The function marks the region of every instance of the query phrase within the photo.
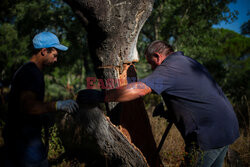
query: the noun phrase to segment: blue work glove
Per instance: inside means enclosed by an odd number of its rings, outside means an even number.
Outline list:
[[[75,102],[77,101],[71,100],[65,100],[63,101],[57,101],[56,104],[56,110],[65,111],[66,113],[73,114],[79,111],[79,107],[77,103]]]
[[[77,100],[76,100],[78,104],[87,103],[99,103],[104,102],[105,97],[105,93],[102,91],[91,89],[84,89],[79,91],[77,96]]]

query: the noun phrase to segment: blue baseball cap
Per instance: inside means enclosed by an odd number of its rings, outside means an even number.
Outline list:
[[[59,40],[56,35],[50,32],[42,32],[38,34],[33,38],[33,44],[34,48],[38,49],[43,48],[48,48],[53,47],[60,50],[65,51],[69,48],[65,46],[61,44],[60,44]]]

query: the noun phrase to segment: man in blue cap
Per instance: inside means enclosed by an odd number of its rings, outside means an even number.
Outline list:
[[[42,32],[33,37],[33,47],[34,45],[32,56],[29,62],[20,67],[15,74],[12,81],[10,95],[9,97],[8,120],[5,127],[5,132],[4,136],[7,149],[7,159],[5,165],[8,166],[48,166],[47,155],[47,149],[42,141],[41,134],[42,127],[45,126],[45,113],[59,111],[63,111],[71,114],[78,111],[78,104],[73,100],[68,100],[52,102],[44,102],[44,88],[45,90],[44,76],[42,70],[48,65],[50,65],[57,61],[58,50],[65,51],[69,48],[65,46],[61,45],[56,35],[50,32]],[[48,134],[46,127],[45,129],[45,134]]]

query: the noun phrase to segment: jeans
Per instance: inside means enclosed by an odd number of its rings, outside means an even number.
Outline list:
[[[6,167],[48,167],[48,163],[46,151],[45,147],[40,137],[38,135],[37,137],[33,137],[33,138],[28,140],[28,143],[26,140],[24,141],[20,139],[7,144],[7,152],[5,164]]]
[[[185,164],[182,164],[182,166],[193,167],[222,167],[223,165],[224,159],[226,155],[228,148],[228,146],[224,146],[224,147],[202,151],[202,150],[195,148],[190,149],[186,149],[187,153],[188,153],[185,157]]]

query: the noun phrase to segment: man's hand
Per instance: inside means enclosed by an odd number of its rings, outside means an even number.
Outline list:
[[[79,107],[77,103],[73,100],[66,100],[62,101],[57,101],[56,104],[56,110],[64,111],[70,114],[71,114],[75,113],[79,111]]]
[[[99,103],[104,102],[105,94],[104,92],[98,90],[90,89],[84,89],[86,90],[82,90],[78,92],[77,101],[77,103]]]

